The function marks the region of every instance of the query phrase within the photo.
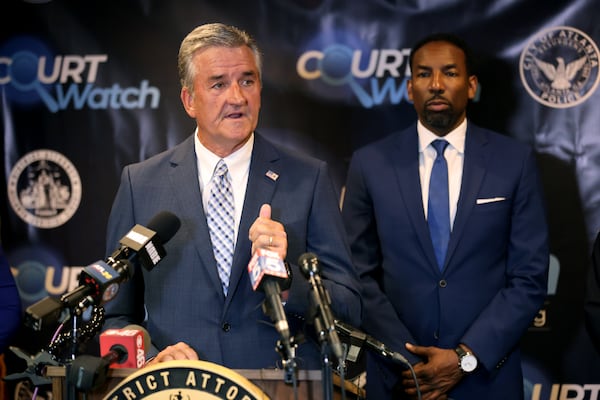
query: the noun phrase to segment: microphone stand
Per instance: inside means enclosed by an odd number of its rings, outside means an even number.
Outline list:
[[[61,298],[62,309],[67,310],[67,315],[64,316],[49,344],[48,351],[55,359],[62,360],[65,367],[65,384],[66,400],[78,400],[78,390],[73,377],[73,368],[72,364],[79,353],[79,346],[99,332],[100,329],[104,323],[104,308],[96,304],[96,300],[91,296],[85,296],[79,288],[71,292],[64,294]],[[84,323],[82,316],[85,310],[91,307],[91,318],[88,322]],[[64,326],[67,318],[70,319],[71,328],[62,333],[60,332]]]
[[[276,350],[280,355],[282,359],[282,364],[284,371],[284,382],[287,384],[295,384],[296,380],[297,364],[295,356],[297,345],[296,339],[288,333],[284,334],[280,332],[280,338],[276,343]],[[277,323],[277,314],[271,305],[266,301],[262,303],[262,307],[264,314],[270,317],[273,322]],[[277,285],[277,294],[279,297],[279,288]]]
[[[282,364],[284,371],[284,382],[288,384],[296,382],[295,381],[297,369],[297,364],[295,358],[295,350],[297,346],[295,342],[293,335],[287,345],[282,339],[278,340],[276,345],[276,349],[280,354],[282,358]]]
[[[68,377],[71,375],[72,363],[75,359],[78,351],[78,322],[79,316],[74,312],[71,319],[72,323],[71,336],[71,347],[70,362],[66,363],[65,370],[65,376]],[[67,400],[77,400],[77,390],[71,379],[66,378],[66,390]]]
[[[70,377],[71,364],[79,351],[79,345],[84,341],[95,335],[102,325],[104,320],[104,309],[100,307],[95,307],[93,299],[88,296],[76,302],[61,301],[59,310],[54,309],[57,304],[53,301],[44,302],[45,307],[50,303],[52,319],[58,311],[67,310],[69,315],[60,316],[60,320],[52,320],[59,324],[47,348],[33,356],[16,347],[11,346],[10,350],[18,356],[26,361],[27,367],[25,371],[8,375],[4,380],[18,380],[29,379],[35,387],[50,384],[51,380],[45,377],[43,372],[46,366],[65,366],[66,372],[65,377]],[[76,387],[70,379],[66,379],[66,400],[78,400]],[[41,329],[43,317],[38,318],[38,314],[31,316],[29,322],[33,325],[29,327],[37,330]],[[90,306],[94,306],[91,319],[83,325],[81,315]],[[69,318],[71,322],[71,329],[61,333],[62,329]]]
[[[326,400],[333,400],[333,376],[332,378],[333,369],[331,365],[330,352],[330,348],[328,340],[328,335],[320,316],[316,315],[313,321],[321,346],[322,372],[322,377],[323,399]]]
[[[70,313],[71,317],[71,330],[69,362],[66,363],[65,368],[65,376],[67,400],[78,400],[77,387],[71,378],[73,365],[72,364],[79,352],[79,345],[82,334],[80,332],[82,328],[79,327],[81,316],[89,306],[94,306],[94,299],[90,296],[86,296],[73,307]],[[61,300],[67,305],[71,304],[69,300],[71,293],[67,293]],[[103,321],[103,312],[101,318]]]
[[[276,349],[280,354],[282,358],[282,364],[284,372],[284,383],[293,385],[294,399],[298,399],[297,380],[297,365],[295,357],[295,350],[297,346],[294,336],[293,335],[290,339],[289,343],[284,343],[281,339],[277,341]]]

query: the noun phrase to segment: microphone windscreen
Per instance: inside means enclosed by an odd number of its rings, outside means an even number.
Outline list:
[[[150,346],[151,341],[149,333],[145,328],[139,325],[134,324],[130,324],[123,328],[123,329],[128,330],[138,330],[142,332],[143,336],[143,346],[145,352]]]
[[[312,275],[318,274],[320,271],[318,257],[314,253],[308,252],[301,255],[298,260],[298,265],[300,270],[305,277],[308,278]]]
[[[289,279],[289,273],[283,261],[280,257],[278,253],[266,249],[258,248],[255,252],[248,265],[248,271],[252,287],[254,291],[258,290],[262,290],[262,286],[265,281],[273,278],[280,282],[282,282]]]
[[[180,227],[181,223],[180,219],[172,213],[167,211],[161,211],[152,218],[148,224],[147,228],[152,230],[157,233],[158,237],[162,240],[163,244],[166,243],[173,237]]]

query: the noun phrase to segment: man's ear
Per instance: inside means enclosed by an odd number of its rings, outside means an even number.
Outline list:
[[[468,79],[468,87],[469,85],[468,93],[468,97],[471,101],[474,99],[477,93],[478,85],[478,79],[476,75],[470,75]]]
[[[193,99],[193,92],[189,90],[188,86],[184,86],[181,90],[180,95],[181,100],[184,108],[189,116],[193,118],[195,118],[195,109]]]

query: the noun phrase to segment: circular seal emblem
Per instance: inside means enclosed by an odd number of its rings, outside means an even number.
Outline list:
[[[552,108],[568,108],[580,104],[593,94],[600,81],[599,66],[599,57],[600,53],[596,44],[587,34],[577,29],[566,26],[560,26],[543,30],[530,40],[521,54],[519,66],[522,83],[529,94],[538,102]]]
[[[185,360],[174,360],[164,362],[137,370],[105,395],[104,400],[124,400],[135,399],[158,400],[270,400],[269,396],[256,385],[238,372],[210,362]]]
[[[15,213],[25,222],[39,228],[49,229],[61,226],[71,218],[77,210],[81,200],[82,188],[80,177],[74,165],[64,156],[56,151],[45,149],[41,149],[29,153],[22,157],[14,166],[8,178],[8,186],[7,191],[10,204]]]

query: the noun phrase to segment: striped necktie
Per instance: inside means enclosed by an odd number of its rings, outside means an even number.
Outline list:
[[[223,293],[227,296],[229,281],[234,250],[234,204],[231,180],[226,163],[222,159],[218,162],[213,175],[210,196],[208,203],[207,221],[211,238],[215,259],[217,263],[218,272],[222,283]]]

